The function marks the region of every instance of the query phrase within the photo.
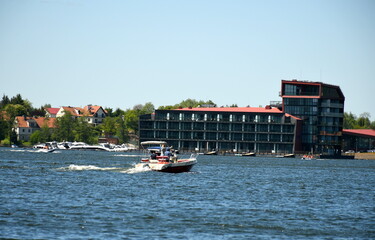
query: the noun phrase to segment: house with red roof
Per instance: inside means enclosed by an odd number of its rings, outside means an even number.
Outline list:
[[[49,128],[55,128],[55,124],[56,118],[40,117],[33,117],[17,116],[15,120],[15,122],[14,129],[17,134],[17,138],[20,142],[20,140],[25,141],[29,141],[31,134],[38,130],[46,126]]]
[[[64,115],[66,112],[70,112],[73,117],[76,118],[82,117],[86,119],[87,122],[96,126],[97,125],[102,124],[104,120],[108,113],[101,106],[93,105],[88,105],[82,108],[78,107],[65,106],[61,107],[60,107],[56,114],[56,118],[57,117],[65,116]]]
[[[46,117],[55,118],[56,118],[56,116],[58,112],[60,109],[61,108],[45,108],[46,116]]]

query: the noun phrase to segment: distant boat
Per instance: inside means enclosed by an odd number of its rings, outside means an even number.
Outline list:
[[[254,157],[256,156],[256,154],[252,152],[247,152],[249,153],[244,153],[240,156]]]
[[[204,153],[204,155],[217,155],[217,151],[212,151]]]
[[[278,155],[275,157],[280,158],[295,158],[295,155],[293,154],[286,154],[284,155]]]
[[[115,151],[111,148],[110,148],[109,144],[91,145],[85,144],[87,143],[83,143],[75,144],[73,142],[69,149],[74,150],[93,150],[110,151]]]

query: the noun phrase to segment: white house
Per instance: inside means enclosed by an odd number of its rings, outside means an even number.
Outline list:
[[[57,111],[56,117],[60,117],[64,115],[66,112],[70,112],[74,118],[83,117],[87,120],[88,123],[95,125],[101,124],[107,115],[107,112],[100,106],[92,105],[88,105],[83,108],[75,107],[67,106],[69,107],[61,107],[58,112]]]
[[[55,118],[56,118],[56,116],[58,112],[60,109],[61,108],[47,108],[45,109],[46,113],[46,117]]]
[[[45,126],[49,128],[54,128],[55,126],[55,122],[56,118],[35,117],[34,117],[17,116],[15,120],[15,125],[14,129],[17,134],[17,139],[20,140],[25,141],[29,141],[31,134]]]

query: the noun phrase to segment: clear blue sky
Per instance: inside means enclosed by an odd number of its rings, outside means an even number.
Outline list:
[[[106,107],[126,109],[150,101],[156,106],[176,104],[188,98],[199,100],[211,100],[220,105],[256,106],[268,104],[272,100],[281,100],[278,95],[282,79],[293,79],[319,81],[340,86],[346,98],[345,111],[358,115],[368,111],[374,121],[375,114],[375,0],[298,0],[294,1],[268,0],[263,1],[241,0],[136,0],[100,1],[78,0],[0,0],[0,93],[10,97],[19,93],[36,107],[49,103],[53,106],[83,106],[87,104],[94,104]]]

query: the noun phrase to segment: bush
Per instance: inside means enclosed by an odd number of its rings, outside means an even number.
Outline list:
[[[3,146],[10,146],[10,142],[9,138],[7,138],[3,140],[2,139],[1,144]]]
[[[26,141],[21,143],[23,145],[21,146],[27,147],[31,147],[33,144],[30,142]]]

